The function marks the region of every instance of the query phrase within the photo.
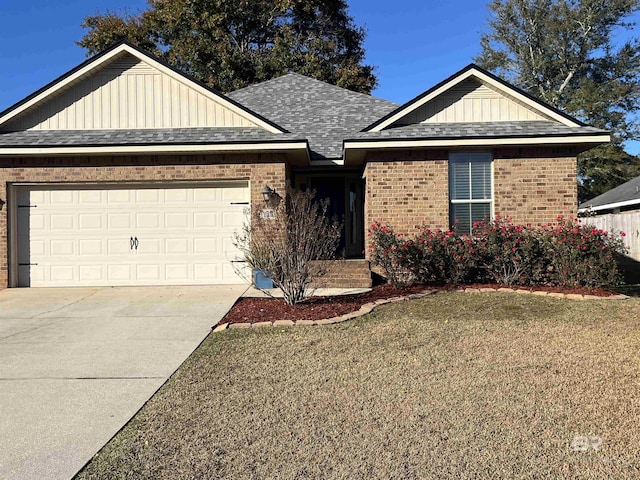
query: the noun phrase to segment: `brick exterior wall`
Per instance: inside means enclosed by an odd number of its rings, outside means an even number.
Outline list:
[[[432,228],[449,228],[448,150],[430,150],[425,151],[400,151],[372,154],[368,155],[364,173],[366,180],[365,205],[365,229],[375,220],[391,226],[399,233],[412,234],[423,222]],[[575,216],[577,211],[576,159],[574,150],[566,148],[503,148],[494,150],[494,214],[510,215],[516,223],[540,224],[554,221],[558,215]],[[367,238],[366,245],[367,251],[371,242]]]
[[[515,223],[537,225],[555,221],[559,215],[570,216],[577,216],[577,165],[575,153],[560,149],[503,149],[494,151],[494,183],[495,213],[504,216],[509,215]]]
[[[7,185],[11,183],[30,182],[59,182],[63,183],[100,182],[156,182],[230,180],[245,179],[250,181],[252,204],[262,205],[261,191],[266,183],[280,193],[285,191],[290,173],[281,155],[224,155],[43,158],[26,158],[0,159],[0,199],[7,201]],[[449,220],[448,177],[448,150],[413,150],[368,154],[363,172],[366,179],[365,202],[365,229],[375,220],[392,226],[399,232],[410,234],[424,222],[432,228],[447,228]],[[577,204],[575,152],[570,149],[531,148],[527,149],[505,148],[494,150],[494,209],[496,214],[509,215],[518,223],[540,224],[554,221],[558,215],[576,215]],[[12,206],[8,204],[0,212],[0,289],[8,285],[8,214]],[[370,246],[367,238],[365,248]]]
[[[70,183],[93,182],[152,182],[232,180],[250,180],[252,205],[263,205],[261,191],[266,183],[282,195],[285,191],[289,173],[283,157],[278,155],[245,155],[142,156],[138,157],[92,157],[64,158],[28,158],[0,159],[0,199],[7,201],[7,187],[10,183],[33,182],[53,182]],[[8,203],[0,212],[0,289],[8,286],[8,214],[13,206]]]
[[[365,203],[365,230],[375,221],[392,226],[398,233],[411,234],[424,223],[433,228],[446,228],[448,224],[448,151],[434,151],[405,151],[370,154],[367,158],[364,174],[366,180]],[[370,242],[367,236],[364,250],[368,251]]]

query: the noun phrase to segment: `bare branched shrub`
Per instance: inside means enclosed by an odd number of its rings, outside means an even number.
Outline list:
[[[327,216],[329,200],[316,201],[314,191],[302,192],[288,188],[284,199],[275,206],[256,208],[252,213],[251,224],[245,224],[241,232],[235,235],[234,244],[242,253],[247,264],[254,270],[260,270],[273,281],[274,285],[281,290],[286,304],[297,304],[313,294],[312,282],[317,281],[327,273],[334,258],[341,236],[341,223]]]

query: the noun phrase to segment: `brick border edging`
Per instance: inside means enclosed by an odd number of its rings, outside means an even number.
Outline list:
[[[322,325],[338,324],[367,314],[374,310],[378,306],[386,304],[422,298],[431,295],[446,291],[447,290],[426,290],[421,293],[410,294],[406,296],[393,297],[388,299],[382,299],[362,305],[358,310],[334,317],[320,320],[281,320],[250,323],[226,323],[218,325],[213,329],[213,333],[225,330],[229,328],[235,329],[240,328],[280,327]],[[523,294],[527,294],[584,301],[589,300],[621,300],[628,299],[628,296],[621,294],[606,297],[594,296],[596,295],[569,294],[536,290],[515,289],[506,287],[492,288],[462,288],[453,291],[464,293],[475,294],[493,292]]]

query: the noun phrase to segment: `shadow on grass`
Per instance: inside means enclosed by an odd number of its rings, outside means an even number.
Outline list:
[[[619,267],[624,277],[624,284],[611,289],[615,291],[633,297],[640,297],[640,262],[632,258],[626,256],[622,256],[618,258]]]

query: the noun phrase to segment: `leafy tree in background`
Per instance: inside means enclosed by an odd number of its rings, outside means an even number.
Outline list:
[[[148,0],[148,9],[136,15],[111,12],[86,17],[82,25],[88,31],[78,44],[87,49],[89,55],[99,52],[116,42],[125,39],[162,58],[169,63],[219,91],[228,92],[293,71],[345,88],[368,94],[376,87],[377,81],[372,66],[363,64],[365,52],[363,46],[365,30],[355,25],[344,0]]]
[[[636,115],[640,107],[640,42],[634,37],[624,42],[617,41],[615,35],[620,28],[632,29],[635,24],[628,21],[629,16],[640,9],[640,0],[493,0],[488,6],[490,11],[489,28],[481,37],[481,54],[475,59],[478,64],[503,76],[533,95],[589,124],[612,132],[612,145],[598,147],[578,156],[579,197],[583,202],[640,174],[639,159],[624,152],[623,141],[637,138],[640,131]]]

